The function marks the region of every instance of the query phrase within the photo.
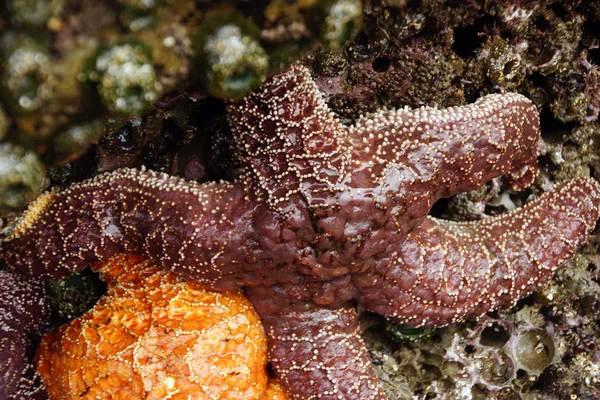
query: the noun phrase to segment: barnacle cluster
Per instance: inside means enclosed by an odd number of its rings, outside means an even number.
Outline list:
[[[322,57],[334,59],[344,68],[335,74],[342,78],[328,79],[321,86],[330,93],[330,105],[343,115],[351,117],[358,112],[373,111],[383,106],[396,107],[407,105],[435,104],[445,106],[469,102],[485,93],[516,90],[526,93],[540,106],[549,111],[550,117],[562,122],[588,122],[598,118],[598,73],[597,28],[599,19],[597,7],[592,2],[551,0],[528,3],[498,0],[487,2],[477,2],[468,8],[447,1],[425,2],[413,6],[408,2],[371,2],[365,9],[364,28],[342,53],[316,56],[317,74],[328,75],[328,71],[319,66],[328,65],[333,61],[323,61]]]
[[[592,398],[598,392],[599,384],[597,373],[597,320],[591,316],[598,311],[600,287],[588,270],[590,262],[598,268],[598,257],[591,244],[571,262],[570,267],[559,272],[553,282],[529,300],[520,303],[515,310],[489,314],[477,323],[459,324],[436,330],[410,330],[395,324],[387,324],[387,339],[382,339],[380,329],[371,331],[367,338],[372,345],[371,351],[388,395],[392,398],[406,398],[417,395],[438,399],[494,399],[565,398]]]
[[[159,99],[189,92],[194,99],[210,96],[228,99],[240,98],[254,89],[269,75],[279,71],[317,47],[342,48],[361,28],[363,6],[360,0],[316,0],[297,2],[272,1],[251,5],[244,2],[176,2],[157,0],[82,1],[56,0],[9,0],[0,6],[0,140],[9,141],[33,150],[50,167],[74,160],[97,142],[100,132],[116,129],[113,124],[97,129],[105,118],[124,117],[123,126],[128,117],[140,117],[155,107]]]
[[[429,398],[450,399],[483,399],[491,397],[501,399],[525,399],[528,393],[536,393],[536,382],[546,368],[559,362],[565,348],[563,340],[550,332],[545,324],[544,317],[533,307],[526,306],[513,316],[487,316],[477,324],[456,325],[434,331],[425,331],[425,336],[407,338],[402,328],[395,325],[388,326],[392,338],[398,343],[375,347],[372,351],[376,358],[388,359],[389,364],[383,372],[391,376],[387,382],[387,390],[392,394],[400,388],[409,393],[425,395]]]

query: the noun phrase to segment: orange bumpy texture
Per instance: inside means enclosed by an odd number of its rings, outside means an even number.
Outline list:
[[[250,302],[240,292],[216,293],[203,290],[192,284],[135,256],[118,255],[95,267],[109,287],[108,292],[92,310],[70,324],[46,335],[38,349],[36,360],[40,374],[52,399],[93,399],[112,398],[132,400],[137,399],[242,399],[273,400],[288,399],[285,393],[275,382],[267,385],[266,358],[266,339],[259,319]]]

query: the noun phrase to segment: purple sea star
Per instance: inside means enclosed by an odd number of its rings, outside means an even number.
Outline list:
[[[43,328],[44,322],[50,310],[46,301],[43,282],[35,280],[27,280],[23,276],[5,271],[0,271],[0,361],[0,398],[8,400],[26,399],[31,400],[41,400],[46,398],[40,378],[30,360],[33,356],[34,349],[31,343],[32,336],[36,334]]]
[[[140,255],[214,291],[244,287],[262,318],[269,338],[270,363],[290,394],[297,399],[385,399],[358,331],[357,317],[352,302],[410,326],[438,326],[480,316],[492,309],[509,305],[543,285],[559,265],[572,256],[600,215],[600,185],[592,179],[579,179],[564,184],[513,213],[472,223],[451,223],[426,216],[436,199],[475,189],[496,176],[504,176],[504,184],[517,190],[528,186],[535,175],[539,122],[535,106],[520,94],[490,95],[471,105],[443,110],[428,108],[387,111],[362,118],[352,127],[342,126],[328,110],[306,68],[296,65],[265,83],[260,90],[229,108],[229,118],[244,170],[237,181],[200,184],[152,172],[126,169],[104,174],[60,192],[52,192],[31,208],[0,248],[5,269],[31,275],[51,277],[62,276],[121,251]]]

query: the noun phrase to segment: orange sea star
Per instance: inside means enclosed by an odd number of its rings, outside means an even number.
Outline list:
[[[134,400],[139,399],[248,399],[263,400],[286,399],[285,394],[276,383],[271,383],[267,397],[266,340],[259,318],[251,304],[243,294],[230,292],[219,293],[209,292],[135,256],[117,255],[106,262],[94,265],[109,286],[107,294],[86,314],[44,337],[37,351],[36,360],[40,374],[51,399],[94,399],[108,397]]]

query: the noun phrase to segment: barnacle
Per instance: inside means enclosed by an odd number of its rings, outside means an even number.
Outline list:
[[[88,79],[95,84],[97,92],[103,104],[111,111],[118,114],[138,114],[147,110],[158,98],[161,91],[161,86],[157,79],[156,73],[149,49],[144,45],[135,41],[116,45],[100,51],[94,59],[92,70],[88,72]]]
[[[361,2],[356,0],[319,0],[315,6],[309,11],[309,18],[312,24],[312,28],[318,32],[320,41],[326,48],[333,49],[340,49],[350,40],[355,36],[362,26],[362,18],[363,12]]]
[[[44,167],[37,155],[33,152],[22,147],[6,143],[0,145],[0,210],[7,211],[13,211],[21,208],[37,194],[42,189],[44,182]]]
[[[600,58],[597,42],[600,9],[596,2],[549,0],[530,2],[495,0],[465,4],[458,1],[410,2],[401,0],[365,2],[363,30],[349,46],[316,60],[317,81],[335,112],[350,122],[366,111],[375,111],[382,106],[453,105],[470,102],[486,94],[511,89],[527,95],[542,113],[541,173],[530,190],[534,196],[560,182],[578,177],[599,176],[598,147],[598,69]],[[48,39],[54,59],[72,67],[67,80],[61,75],[61,88],[79,87],[70,83],[80,69],[71,60],[79,45],[88,46],[98,41],[110,46],[134,36],[151,47],[157,75],[167,92],[178,88],[195,101],[207,91],[189,79],[198,73],[189,68],[189,34],[206,16],[223,9],[223,1],[159,2],[148,9],[135,8],[145,0],[102,1],[84,0],[64,9],[62,13],[35,27]],[[260,28],[260,43],[268,55],[272,66],[280,48],[290,55],[277,67],[270,66],[269,74],[297,59],[315,44],[321,26],[307,22],[308,9],[327,2],[269,0],[262,2],[232,1],[228,6],[239,11]],[[586,307],[571,314],[590,321],[563,332],[565,316],[553,317],[556,308],[562,312],[575,304],[573,291],[560,289],[561,304],[543,308],[548,324],[556,329],[553,337],[579,338],[568,342],[568,355],[562,365],[552,363],[544,370],[537,386],[541,397],[568,398],[572,393],[584,398],[594,391],[594,379],[589,386],[584,380],[594,371],[583,374],[574,366],[584,357],[587,366],[594,363],[594,334],[578,332],[594,326],[598,309],[593,296],[586,294]],[[110,170],[118,166],[146,166],[192,178],[207,179],[199,174],[171,169],[171,157],[182,143],[163,139],[173,131],[144,127],[140,131],[143,138],[115,135],[126,140],[121,146],[113,142],[109,148],[117,150],[108,157],[102,145],[64,167],[60,183],[65,186],[103,170]],[[84,91],[70,90],[75,107],[60,95],[26,118],[36,118],[35,124],[22,124],[23,117],[4,104],[13,127],[6,140],[15,140],[19,131],[38,136],[43,131],[46,138],[43,143],[21,141],[43,153],[65,126],[76,126],[84,119],[94,119],[106,111],[90,102]],[[450,201],[450,207],[443,210],[445,203],[437,203],[434,213],[458,220],[490,215],[490,199],[465,193]],[[25,32],[33,26],[5,7],[10,3],[35,4],[30,0],[9,0],[0,5],[3,13],[2,28]],[[526,196],[502,191],[495,185],[493,195],[498,194],[503,203],[520,205]],[[153,25],[145,25],[142,36],[128,20],[129,15],[153,18],[160,15]],[[588,261],[580,274],[591,280],[596,274],[599,261]],[[175,68],[165,68],[161,50],[170,50],[178,62]],[[586,246],[591,259],[597,260],[597,240]],[[225,163],[223,176],[233,180],[237,171]],[[205,107],[194,108],[193,123],[200,123]],[[424,363],[414,368],[433,375],[438,370]],[[484,380],[496,382],[500,380],[491,367]],[[143,146],[148,137],[155,137],[153,148]],[[472,389],[479,398],[486,395],[480,386]],[[187,158],[179,156],[184,166],[196,165]],[[539,295],[526,300],[540,307]],[[473,359],[481,354],[477,350],[464,356]],[[280,12],[274,19],[266,14],[274,9]],[[170,100],[162,99],[159,107],[163,111]],[[461,378],[451,377],[438,387]],[[589,388],[579,390],[568,382]],[[497,390],[493,396],[510,396]],[[106,128],[117,133],[121,126]],[[471,330],[473,325],[464,325],[461,330]],[[46,155],[43,159],[51,163],[53,158]],[[60,111],[51,113],[48,105]],[[41,0],[34,5],[53,2]],[[47,122],[56,116],[59,122]]]
[[[22,33],[7,32],[0,38],[1,70],[0,79],[1,95],[6,104],[13,113],[22,114],[31,113],[38,110],[52,99],[58,82],[53,68],[54,63],[45,45],[32,37]]]
[[[199,65],[204,84],[210,93],[216,96],[231,98],[239,98],[258,87],[265,78],[269,64],[267,55],[260,42],[260,33],[257,27],[251,22],[235,11],[220,11],[208,16],[196,33],[194,43],[197,61]]]

